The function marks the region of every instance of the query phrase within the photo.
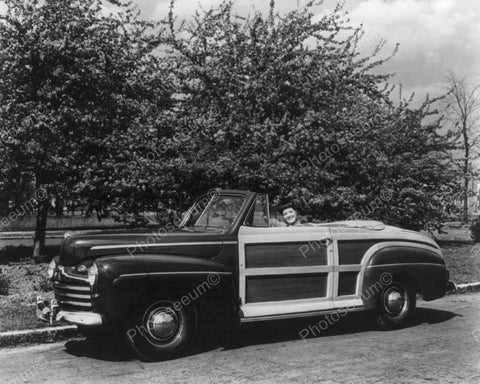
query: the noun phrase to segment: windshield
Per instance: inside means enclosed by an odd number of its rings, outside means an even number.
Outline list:
[[[211,228],[227,229],[231,226],[237,217],[245,201],[245,197],[241,196],[221,195],[215,195],[210,198],[199,199],[188,211],[180,226],[181,227],[200,228],[204,229]]]

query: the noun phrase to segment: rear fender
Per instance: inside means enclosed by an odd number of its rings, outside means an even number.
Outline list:
[[[421,294],[426,301],[439,298],[445,295],[448,278],[448,274],[440,250],[425,245],[397,242],[378,244],[369,249],[365,255],[362,264],[362,299],[366,309],[371,309],[377,306],[379,296],[383,288],[393,280],[405,283],[416,292]]]

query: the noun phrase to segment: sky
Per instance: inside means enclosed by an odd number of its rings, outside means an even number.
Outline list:
[[[360,48],[364,54],[369,54],[381,39],[388,41],[381,54],[385,57],[389,55],[398,42],[399,52],[382,67],[385,73],[394,73],[391,83],[402,85],[402,98],[408,98],[411,92],[415,92],[417,103],[421,103],[428,92],[433,97],[445,92],[445,76],[451,71],[459,78],[467,77],[472,83],[480,83],[480,0],[345,0],[344,10],[348,11],[352,26],[363,24],[365,35]],[[167,16],[170,0],[132,0],[141,9],[141,18],[152,19],[162,19]],[[222,0],[176,0],[176,14],[181,18],[190,17],[198,7],[208,9],[219,4]],[[267,11],[270,0],[236,0],[235,8],[238,13],[245,15],[255,10]],[[281,14],[288,11],[307,0],[275,0],[276,8]],[[324,0],[323,4],[316,8],[319,15],[334,8],[338,0]],[[0,0],[0,13],[2,13],[2,4]]]
[[[480,0],[345,0],[345,10],[348,11],[352,26],[363,24],[365,32],[364,41],[360,49],[366,54],[371,53],[375,46],[382,38],[388,42],[382,52],[383,56],[387,57],[398,42],[400,51],[382,68],[387,72],[396,73],[391,82],[402,85],[402,97],[408,97],[411,92],[415,92],[416,100],[421,101],[427,93],[433,96],[440,94],[445,88],[445,76],[451,71],[461,78],[466,77],[475,83],[480,82]],[[163,18],[167,14],[170,0],[134,0],[141,10],[143,18]],[[199,5],[207,9],[220,3],[220,0],[176,0],[176,14],[180,17],[189,17]],[[266,10],[270,0],[237,0],[234,5],[240,14],[247,14],[255,9]],[[277,10],[282,13],[296,7],[297,0],[276,0]],[[334,8],[337,2],[333,0],[325,0],[322,6],[317,8],[319,14]]]

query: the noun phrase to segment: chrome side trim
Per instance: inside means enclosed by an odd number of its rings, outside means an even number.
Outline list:
[[[61,311],[57,314],[56,321],[60,321],[62,319],[66,320],[66,321],[74,324],[91,326],[100,325],[104,322],[100,314],[89,312],[75,312]]]
[[[114,281],[114,285],[119,280],[123,278],[133,277],[150,276],[159,276],[166,275],[164,276],[173,275],[185,275],[183,274],[196,275],[212,274],[221,275],[232,275],[232,272],[225,272],[205,271],[175,271],[171,272],[147,272],[141,273],[125,274],[119,275]]]
[[[385,268],[385,266],[391,267],[410,266],[434,266],[445,267],[445,265],[438,263],[389,263],[391,264],[371,265],[367,265],[365,269]]]
[[[115,249],[130,248],[142,248],[155,247],[178,246],[193,246],[212,245],[239,244],[235,241],[228,241],[224,242],[220,241],[213,241],[211,242],[190,242],[168,243],[147,243],[143,244],[143,243],[130,244],[116,245],[94,246],[90,249],[93,250]]]
[[[334,272],[334,266],[326,266],[320,265],[322,266],[293,267],[276,267],[254,268],[247,268],[245,272],[245,276],[271,276],[284,275],[307,274],[316,274]]]

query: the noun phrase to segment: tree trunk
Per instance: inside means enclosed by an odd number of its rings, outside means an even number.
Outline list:
[[[468,199],[469,195],[468,191],[469,187],[469,180],[468,176],[465,176],[464,181],[464,187],[463,206],[463,222],[466,223],[468,222]]]
[[[37,263],[41,261],[41,257],[45,254],[45,238],[47,219],[48,212],[49,206],[49,200],[47,196],[45,199],[38,201],[38,206],[36,222],[36,226],[34,239],[34,243],[33,256],[32,254],[33,261]]]
[[[466,223],[468,222],[468,212],[469,182],[470,160],[470,144],[468,134],[467,125],[467,121],[464,119],[462,123],[462,131],[465,150],[464,167],[463,166],[464,178],[464,185],[463,208],[463,222]]]

